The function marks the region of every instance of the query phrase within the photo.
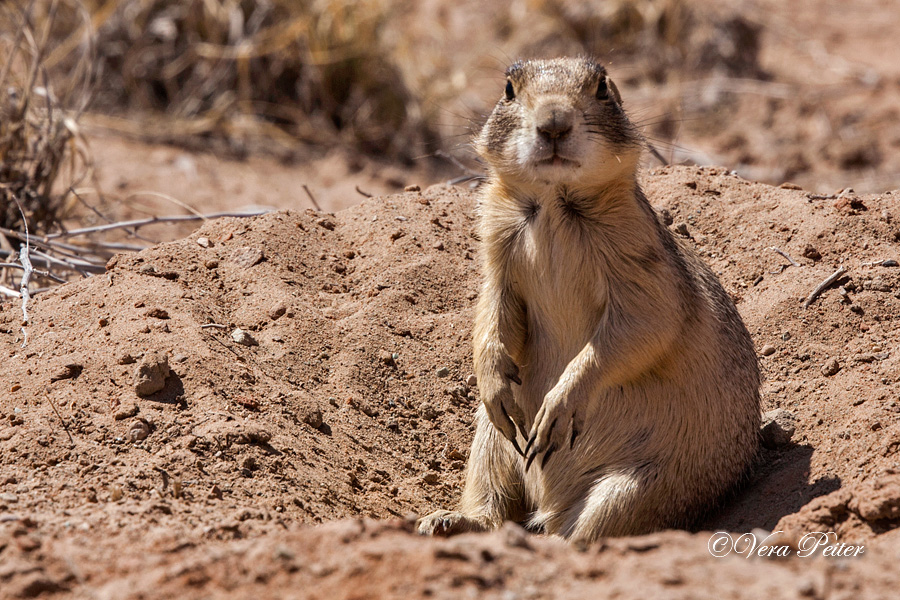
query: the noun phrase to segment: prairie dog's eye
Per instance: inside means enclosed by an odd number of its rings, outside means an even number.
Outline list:
[[[515,97],[515,91],[512,82],[509,80],[507,80],[505,91],[505,98],[508,100],[513,100]]]
[[[596,93],[596,99],[603,101],[607,101],[610,99],[608,83],[607,82],[607,77],[602,77],[604,78],[600,79]]]

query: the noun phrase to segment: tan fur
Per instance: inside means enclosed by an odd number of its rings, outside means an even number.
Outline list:
[[[495,529],[508,519],[572,539],[591,541],[600,536],[639,534],[666,527],[687,526],[740,478],[756,452],[759,421],[759,374],[752,342],[734,306],[709,268],[660,224],[635,179],[643,139],[626,118],[617,92],[601,66],[582,58],[518,63],[507,72],[514,97],[500,99],[475,144],[491,170],[479,204],[484,280],[474,327],[475,368],[482,400],[459,509],[434,513],[418,521],[421,534],[442,534]]]

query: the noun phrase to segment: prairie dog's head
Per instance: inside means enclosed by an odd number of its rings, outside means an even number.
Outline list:
[[[644,140],[624,114],[619,93],[602,66],[586,58],[560,58],[519,62],[509,67],[504,95],[498,102],[475,142],[476,149],[497,177],[509,183],[558,185],[563,184],[585,187],[599,186],[624,176],[634,176]]]

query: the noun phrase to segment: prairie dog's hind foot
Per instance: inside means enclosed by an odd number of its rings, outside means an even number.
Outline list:
[[[481,520],[473,519],[457,511],[439,510],[417,520],[416,529],[420,535],[447,536],[470,532],[480,532],[487,531],[491,528]]]

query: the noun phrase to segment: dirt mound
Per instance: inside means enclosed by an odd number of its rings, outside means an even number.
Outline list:
[[[472,309],[478,290],[477,241],[472,237],[474,197],[453,187],[372,199],[339,214],[278,212],[254,219],[209,222],[188,238],[111,260],[106,274],[58,288],[33,300],[25,347],[18,304],[0,303],[0,539],[0,596],[25,597],[46,593],[126,597],[165,597],[272,594],[314,585],[320,597],[456,597],[468,590],[500,596],[506,586],[530,597],[584,596],[600,582],[628,596],[793,597],[852,587],[876,597],[897,582],[874,549],[842,571],[826,561],[742,562],[710,557],[705,533],[668,532],[649,537],[608,541],[583,553],[554,540],[528,536],[512,526],[496,534],[437,541],[413,537],[406,516],[453,504],[458,493],[478,390],[469,384]],[[678,234],[688,236],[731,291],[762,356],[764,410],[780,409],[757,467],[741,490],[699,525],[712,530],[789,529],[794,537],[826,527],[845,541],[877,546],[896,540],[900,438],[897,330],[900,305],[895,195],[828,197],[752,183],[717,169],[665,168],[643,177],[649,197]],[[847,270],[804,309],[804,298],[841,265]],[[306,525],[348,517],[357,518],[314,528]]]

